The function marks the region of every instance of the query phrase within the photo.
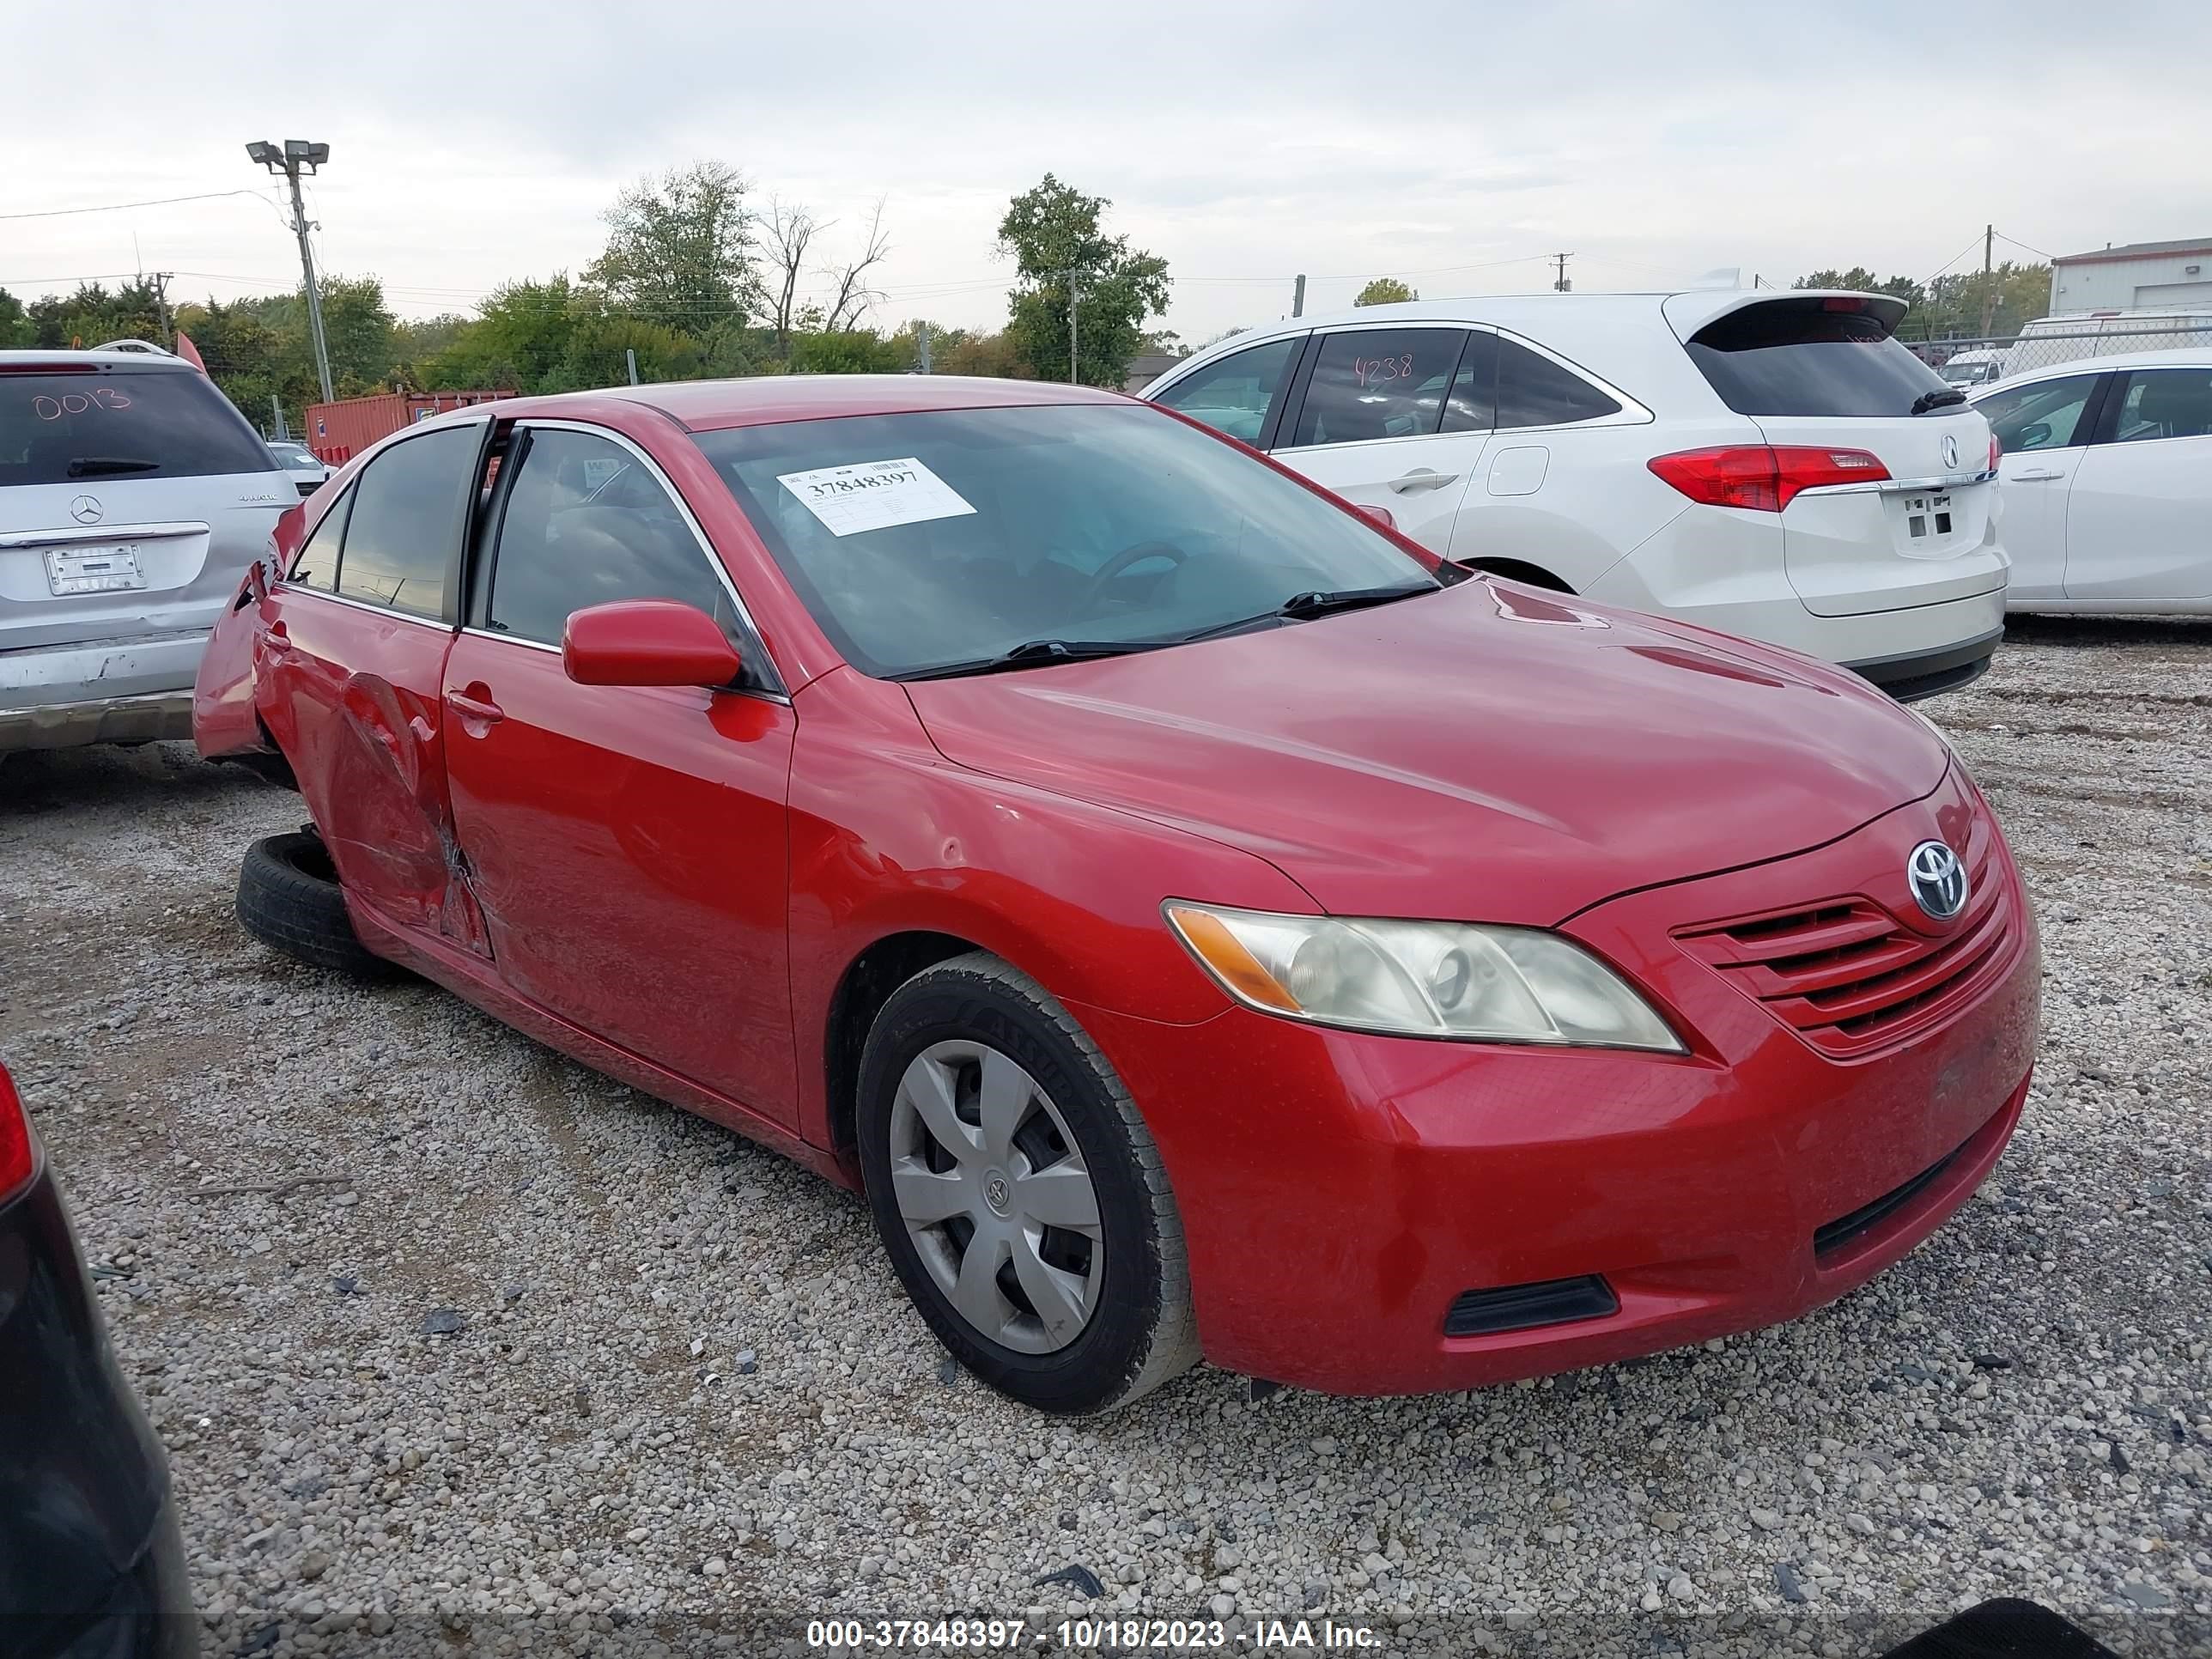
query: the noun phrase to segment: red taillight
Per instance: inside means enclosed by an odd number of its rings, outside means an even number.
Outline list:
[[[1879,458],[1862,450],[1824,447],[1751,446],[1721,447],[1677,453],[1650,459],[1649,470],[1683,495],[1703,504],[1779,513],[1802,490],[1839,484],[1887,480],[1890,476]]]
[[[1824,312],[1852,313],[1864,312],[1868,304],[1863,298],[1847,296],[1829,296],[1821,301]]]
[[[1998,470],[2002,453],[2001,441],[1993,432],[1990,438],[1988,457],[1987,470],[1993,474]]]
[[[0,1201],[4,1201],[27,1182],[33,1172],[33,1158],[27,1123],[13,1084],[4,1066],[0,1066]]]

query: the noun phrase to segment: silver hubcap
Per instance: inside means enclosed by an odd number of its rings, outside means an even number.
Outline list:
[[[1096,1191],[1075,1140],[1058,1108],[1027,1071],[1006,1055],[979,1042],[948,1041],[933,1044],[913,1060],[899,1082],[890,1126],[894,1202],[929,1273],[956,1310],[981,1336],[1016,1351],[1041,1354],[1062,1348],[1079,1337],[1096,1304],[1103,1260]]]

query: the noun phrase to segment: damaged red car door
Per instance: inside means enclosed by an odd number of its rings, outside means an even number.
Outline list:
[[[324,514],[263,609],[253,645],[255,707],[291,765],[350,900],[398,929],[427,933],[481,954],[484,933],[459,872],[445,782],[443,674],[458,617],[462,550],[489,423],[483,422],[428,429],[380,450]]]
[[[576,422],[521,422],[506,455],[489,552],[480,560],[467,621],[445,665],[446,760],[455,828],[502,982],[530,1001],[599,1037],[784,1125],[794,1121],[794,1057],[787,951],[787,796],[794,714],[718,559],[644,451],[627,439]],[[615,600],[675,599],[716,619],[746,667],[735,687],[578,684],[566,673],[561,644],[571,613]]]

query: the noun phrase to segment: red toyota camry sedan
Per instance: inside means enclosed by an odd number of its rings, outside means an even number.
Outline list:
[[[261,938],[336,967],[404,965],[587,1064],[768,1143],[865,1194],[892,1263],[920,1312],[962,1364],[1008,1395],[1054,1413],[1107,1409],[1206,1358],[1260,1378],[1352,1394],[1455,1389],[1614,1360],[1789,1318],[1860,1285],[1927,1237],[1989,1172],[2019,1118],[2037,1041],[2038,944],[2023,887],[1989,806],[1936,731],[1846,672],[1771,649],[1448,566],[1256,453],[1157,407],[1065,386],[901,376],[684,384],[504,402],[418,425],[366,453],[287,520],[211,643],[196,700],[201,749],[289,773],[315,825],[248,852],[239,910]]]

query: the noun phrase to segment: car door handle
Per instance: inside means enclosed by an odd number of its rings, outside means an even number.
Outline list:
[[[2008,482],[2052,481],[2062,479],[2067,476],[2063,471],[2056,469],[2039,469],[2032,471],[2024,471],[2013,474]]]
[[[1418,490],[1436,489],[1454,482],[1461,476],[1457,473],[1440,473],[1426,468],[1419,468],[1389,482],[1389,487],[1395,493],[1404,494]]]
[[[488,724],[495,723],[504,718],[503,710],[488,697],[481,698],[461,692],[447,691],[446,700],[449,707],[466,719]]]

